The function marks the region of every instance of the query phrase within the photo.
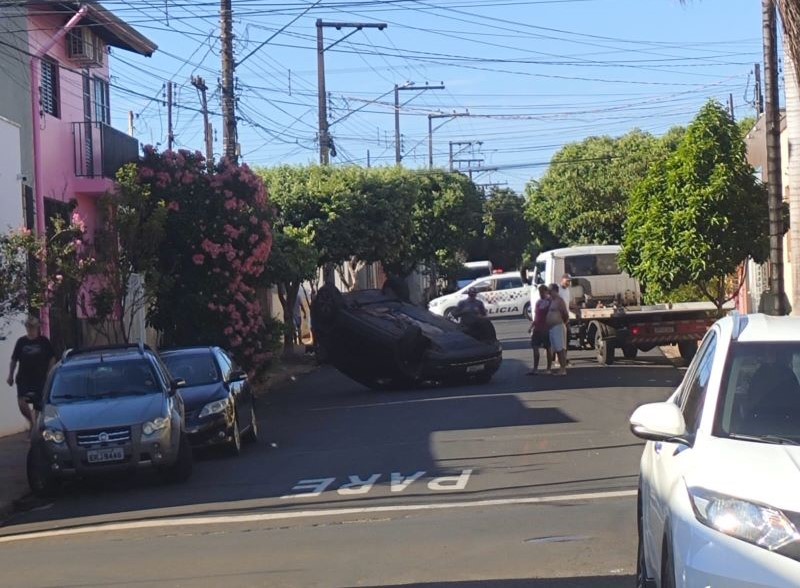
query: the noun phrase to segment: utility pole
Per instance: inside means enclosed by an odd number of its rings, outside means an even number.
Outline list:
[[[238,163],[237,126],[235,114],[234,77],[233,29],[232,0],[221,0],[220,10],[221,46],[222,106],[223,128],[223,155],[235,164]]]
[[[433,154],[433,132],[454,118],[465,117],[470,116],[468,112],[463,113],[435,114],[428,114],[428,151],[429,167],[433,168],[434,157]],[[438,118],[449,119],[434,129],[432,125],[433,119],[440,119]]]
[[[782,216],[783,200],[781,154],[780,147],[780,122],[777,26],[777,12],[774,0],[762,0],[765,89],[765,115],[767,146],[767,182],[769,205],[770,269],[770,295],[773,302],[765,310],[779,316],[787,314],[783,261],[783,221]]]
[[[131,137],[135,136],[135,116],[133,111],[129,111],[128,116],[128,133]]]
[[[764,99],[761,75],[761,66],[759,62],[754,65],[755,89],[755,100],[757,113],[757,117],[764,113]]]
[[[454,170],[454,164],[457,160],[454,160],[454,156],[462,152],[465,148],[470,147],[477,145],[480,146],[484,142],[480,141],[449,141],[449,169],[452,173]],[[454,152],[454,145],[461,148],[456,152]]]
[[[729,106],[729,113],[732,120],[736,120],[735,119],[734,100],[733,95],[731,92],[729,95],[728,108]]]
[[[394,85],[394,102],[395,124],[395,156],[396,164],[400,166],[402,159],[400,125],[400,108],[409,102],[405,102],[402,106],[399,99],[400,91],[407,90],[411,90],[420,92],[428,90],[440,90],[445,89],[444,83],[434,86],[427,85],[417,87],[413,82],[409,82],[402,86]]]
[[[167,142],[169,151],[173,151],[174,141],[173,116],[173,81],[167,81],[167,115],[168,123]]]
[[[206,160],[209,167],[213,166],[213,141],[209,119],[207,96],[207,86],[203,78],[199,76],[192,76],[191,81],[192,85],[197,89],[200,97],[202,116],[203,114],[204,136],[205,150]]]
[[[369,148],[367,151],[367,168],[371,168],[371,156]]]
[[[317,37],[318,98],[318,113],[320,165],[328,165],[331,154],[335,155],[335,150],[330,136],[327,109],[327,97],[324,53],[353,34],[365,28],[375,28],[382,30],[389,26],[385,23],[366,23],[328,22],[318,18],[316,22]],[[354,30],[325,48],[324,44],[324,28],[334,28],[338,30],[349,28]]]

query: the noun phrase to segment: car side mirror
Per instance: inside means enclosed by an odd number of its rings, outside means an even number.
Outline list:
[[[234,382],[239,382],[243,381],[247,379],[247,373],[243,370],[233,370],[230,374],[229,378],[229,382],[233,383]]]
[[[177,378],[179,379],[174,379],[171,383],[170,391],[172,395],[176,394],[179,389],[186,387],[187,384],[185,380],[181,378]]]
[[[671,402],[662,402],[658,403],[646,404],[636,409],[630,419],[630,427],[633,434],[644,440],[662,442],[676,442],[691,445],[687,432],[684,417],[678,406]]]

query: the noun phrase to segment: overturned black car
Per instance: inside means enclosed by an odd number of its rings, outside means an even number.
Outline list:
[[[434,382],[446,384],[472,381],[487,383],[499,368],[502,360],[502,349],[491,322],[479,317],[456,324],[402,300],[390,291],[364,290],[343,294],[332,285],[322,287],[312,305],[312,321],[315,339],[322,359],[329,362],[350,378],[370,388],[377,389],[418,385],[424,382]]]

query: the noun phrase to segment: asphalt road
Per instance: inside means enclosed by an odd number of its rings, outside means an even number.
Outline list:
[[[15,516],[0,528],[0,584],[4,586],[259,586],[323,587],[386,586],[609,588],[632,585],[635,555],[635,491],[641,445],[627,430],[627,416],[640,403],[665,399],[682,375],[656,352],[609,367],[598,367],[590,353],[571,351],[572,368],[567,376],[527,376],[529,353],[524,320],[503,320],[495,323],[504,345],[504,364],[490,385],[389,392],[370,392],[327,367],[304,377],[295,385],[261,402],[261,440],[233,459],[212,452],[199,456],[190,483],[168,487],[149,477],[71,485],[55,502]]]

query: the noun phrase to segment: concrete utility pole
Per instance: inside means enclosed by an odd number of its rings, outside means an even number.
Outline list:
[[[330,156],[335,154],[335,148],[330,136],[327,109],[327,97],[324,53],[353,34],[365,28],[375,28],[382,30],[389,26],[385,23],[366,23],[328,22],[318,18],[316,22],[317,36],[318,97],[320,165],[329,165]],[[324,44],[324,28],[334,28],[338,30],[348,28],[355,29],[327,47]]]
[[[207,86],[203,78],[198,76],[192,76],[191,81],[192,85],[197,89],[200,97],[202,115],[203,115],[204,136],[205,152],[206,160],[209,167],[213,166],[213,142],[212,131],[209,119],[207,96]]]
[[[762,83],[761,72],[761,64],[757,62],[754,66],[755,88],[755,100],[757,115],[757,117],[764,113],[764,100]]]
[[[777,12],[774,0],[762,0],[762,15],[765,83],[765,113],[767,152],[767,182],[769,205],[770,269],[770,292],[771,302],[765,310],[778,316],[787,314],[787,310],[784,277],[783,250],[783,221],[782,217],[783,203],[782,173],[780,139],[780,121],[777,22]]]
[[[470,147],[477,145],[480,146],[484,142],[480,141],[449,141],[449,169],[452,173],[454,170],[454,162],[455,164],[454,156],[462,152],[465,148]],[[459,151],[454,153],[454,146],[460,147]]]
[[[729,99],[728,103],[729,113],[732,120],[735,120],[735,111],[733,94],[731,92],[729,95]]]
[[[445,89],[444,83],[434,86],[427,84],[424,86],[416,86],[414,82],[409,82],[404,85],[400,86],[396,84],[394,87],[394,102],[395,124],[395,156],[396,164],[400,165],[402,161],[401,139],[400,128],[400,109],[411,100],[401,105],[399,98],[401,91],[410,90],[420,92],[428,90],[440,90]],[[430,118],[429,120],[429,136],[430,134]]]
[[[429,167],[433,168],[434,161],[433,150],[433,132],[454,118],[470,116],[468,112],[463,113],[435,114],[428,114],[428,153]],[[432,121],[440,118],[449,119],[434,129]]]
[[[129,111],[128,116],[128,133],[131,137],[135,136],[135,116],[133,111]]]
[[[221,66],[223,134],[223,150],[224,156],[234,163],[238,163],[237,126],[235,114],[234,73],[233,33],[232,28],[233,23],[232,0],[221,0],[220,13]]]
[[[168,127],[167,138],[168,150],[172,151],[174,144],[173,114],[173,81],[167,81],[167,111]]]

